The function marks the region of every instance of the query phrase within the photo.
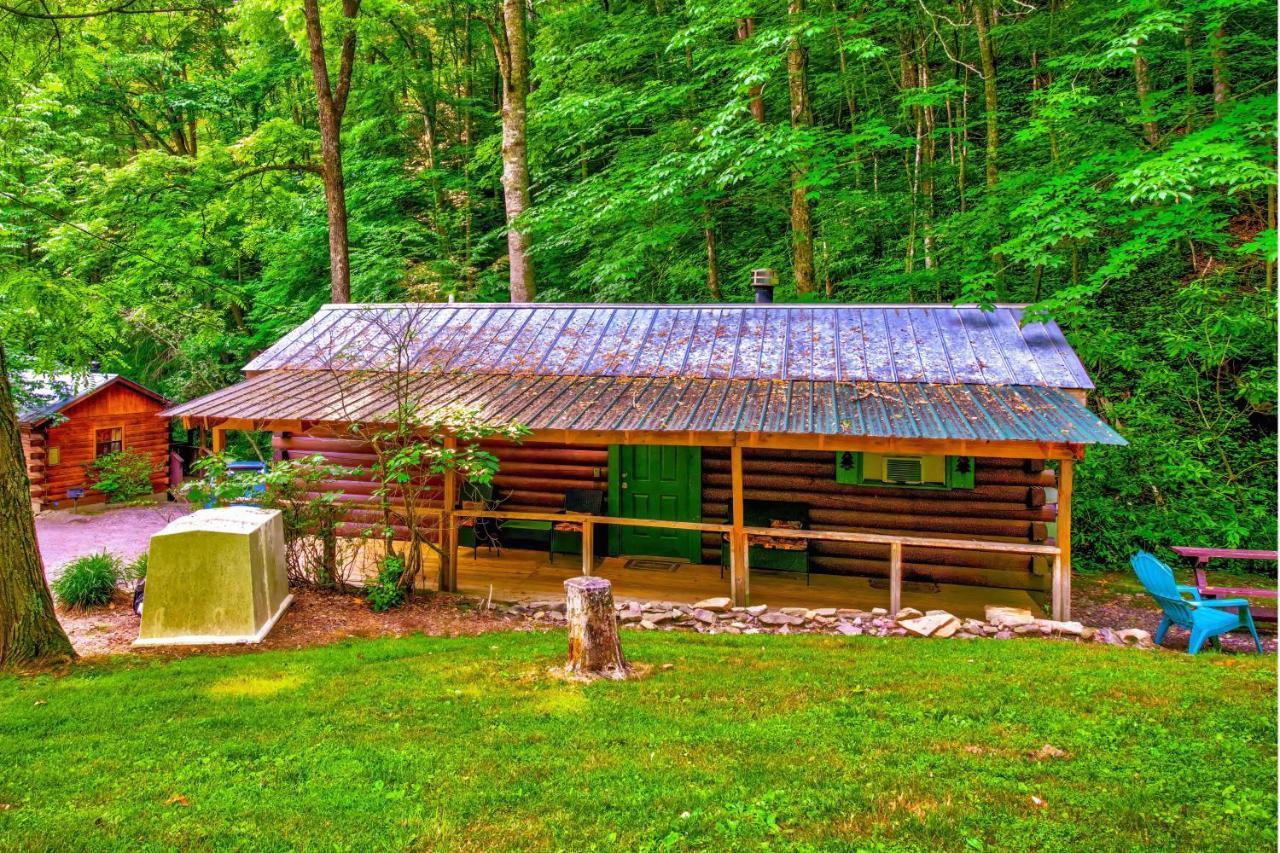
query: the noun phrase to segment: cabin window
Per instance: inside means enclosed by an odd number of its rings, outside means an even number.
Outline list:
[[[97,429],[95,433],[95,458],[112,453],[120,452],[122,448],[123,430],[120,426],[111,428]]]
[[[901,488],[968,489],[974,488],[974,457],[919,454],[888,454],[847,451],[836,454],[836,481],[842,484]]]
[[[47,449],[47,464],[50,466],[56,465],[60,463],[60,447],[51,447]]]

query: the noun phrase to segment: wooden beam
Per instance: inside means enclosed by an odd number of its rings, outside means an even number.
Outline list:
[[[901,593],[902,589],[902,543],[893,541],[890,546],[890,570],[889,574],[890,596],[890,602],[889,611],[891,618],[896,618],[897,613],[902,609]]]
[[[1071,520],[1071,506],[1073,487],[1073,463],[1070,459],[1060,461],[1059,478],[1058,511],[1056,544],[1060,553],[1060,582],[1054,586],[1055,603],[1054,601],[1055,619],[1069,620],[1071,612],[1071,537],[1072,533]]]
[[[457,474],[450,463],[443,473],[441,525],[441,552],[439,590],[446,592],[457,592],[458,541],[456,516],[452,513],[458,501]],[[444,441],[444,447],[447,455],[456,450],[456,439],[448,436]]]
[[[581,542],[582,554],[582,575],[591,576],[594,563],[594,522],[587,520],[582,522]],[[552,533],[554,537],[554,528]]]
[[[225,428],[220,426],[215,426],[212,430],[212,452],[216,454],[224,452],[226,440]]]
[[[734,445],[731,449],[731,479],[732,529],[730,534],[731,556],[731,597],[735,606],[747,606],[749,599],[749,575],[747,537],[745,527],[743,472],[743,461],[742,448]]]

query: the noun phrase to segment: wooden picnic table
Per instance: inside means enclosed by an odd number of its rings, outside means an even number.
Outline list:
[[[1277,589],[1244,587],[1226,587],[1209,585],[1206,575],[1206,567],[1211,559],[1255,560],[1276,562],[1280,557],[1276,551],[1175,546],[1172,550],[1184,558],[1195,561],[1193,565],[1196,586],[1202,597],[1215,599],[1236,597],[1277,599]],[[1251,608],[1254,618],[1261,621],[1277,622],[1277,608]]]

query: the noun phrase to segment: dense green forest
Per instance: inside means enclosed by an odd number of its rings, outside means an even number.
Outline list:
[[[81,367],[93,361],[184,399],[232,382],[247,359],[329,299],[404,300],[734,301],[748,298],[750,268],[779,269],[781,300],[1028,302],[1063,325],[1099,385],[1091,402],[1133,445],[1095,451],[1079,470],[1077,565],[1118,568],[1134,546],[1179,543],[1269,547],[1276,534],[1276,6],[1262,0],[721,0],[301,0],[5,0],[0,9],[0,323],[15,365]]]

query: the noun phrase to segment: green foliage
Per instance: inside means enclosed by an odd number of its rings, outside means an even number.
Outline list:
[[[121,580],[137,581],[145,579],[147,573],[148,563],[148,552],[144,552],[140,554],[132,561],[123,567],[121,574]]]
[[[150,477],[155,469],[148,455],[126,448],[124,450],[103,455],[86,464],[86,471],[93,480],[92,488],[106,495],[109,502],[126,502],[150,496],[152,492]]]
[[[0,834],[12,848],[133,847],[139,838],[164,849],[221,847],[527,850],[947,850],[1260,850],[1276,837],[1276,670],[1273,656],[1159,653],[1050,641],[972,642],[895,639],[626,633],[627,657],[654,668],[648,678],[586,686],[558,681],[545,673],[565,655],[563,631],[511,631],[459,637],[416,635],[247,654],[153,656],[84,663],[65,675],[0,679],[0,765],[5,768]],[[103,728],[130,733],[127,750]],[[1046,743],[1064,752],[1059,758],[1039,754]]]
[[[384,612],[400,606],[405,600],[405,588],[402,583],[405,572],[405,563],[399,556],[387,555],[380,560],[377,576],[373,582],[365,585],[365,598],[374,612]]]
[[[118,582],[124,575],[124,568],[119,557],[104,551],[100,553],[80,557],[67,564],[59,577],[51,583],[52,590],[59,603],[66,608],[86,608],[108,604],[116,591]]]
[[[1064,325],[1098,381],[1097,406],[1134,442],[1131,449],[1099,452],[1079,469],[1081,566],[1109,567],[1137,541],[1266,546],[1276,539],[1274,461],[1259,466],[1259,450],[1276,440],[1275,350],[1276,6],[1259,0],[1094,0],[1001,6],[994,29],[997,168],[987,182],[986,112],[973,5],[877,0],[863,4],[716,3],[539,1],[532,24],[528,147],[534,207],[525,214],[542,299],[682,302],[749,299],[748,270],[765,265],[782,270],[778,299],[1021,302]],[[240,366],[327,300],[327,238],[313,85],[299,7],[256,0],[197,11],[47,20],[1,13],[0,194],[0,333],[17,365],[85,365],[93,358],[182,400],[235,381]],[[355,300],[506,299],[506,226],[501,189],[501,85],[482,11],[436,0],[389,0],[355,20],[360,47],[342,135]],[[794,291],[789,209],[793,184],[805,188],[812,206],[816,293]],[[813,125],[792,127],[786,57],[792,35],[805,47]],[[320,4],[331,39],[340,26],[337,2]],[[755,35],[735,35],[748,15]]]

